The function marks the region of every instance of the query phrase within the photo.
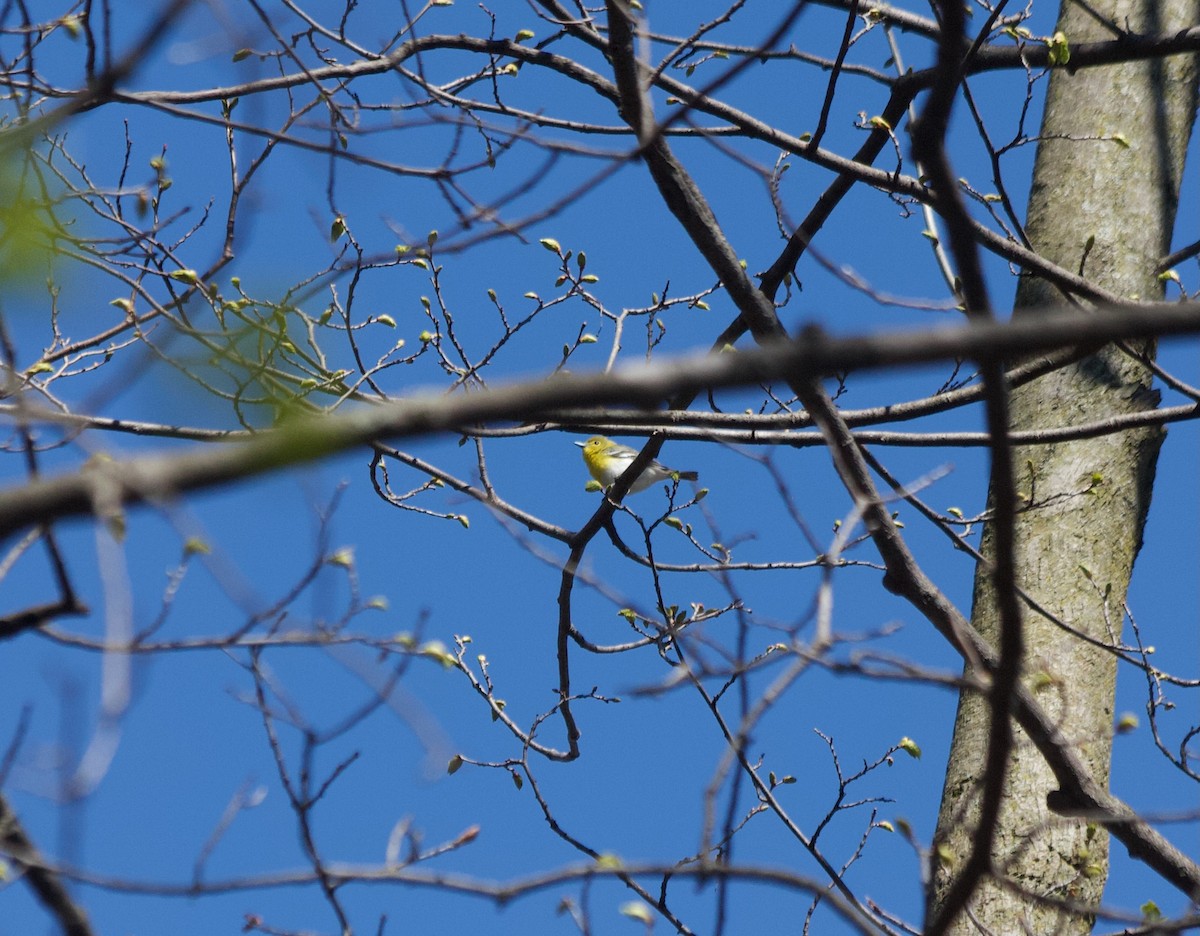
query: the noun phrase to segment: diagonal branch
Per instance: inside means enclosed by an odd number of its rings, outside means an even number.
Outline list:
[[[7,798],[0,793],[0,848],[20,869],[39,900],[56,919],[64,936],[91,936],[94,932],[83,909],[75,902],[55,871],[48,866],[36,846],[29,838]]]
[[[863,513],[865,523],[887,567],[884,585],[913,604],[974,667],[1009,684],[996,692],[1003,699],[1011,698],[1017,720],[1034,741],[1061,784],[1057,804],[1081,810],[1103,822],[1137,856],[1192,899],[1200,898],[1200,868],[1129,808],[1101,787],[1054,723],[1026,690],[1005,671],[1016,664],[1011,652],[1019,649],[1019,628],[1010,622],[1000,656],[923,572],[906,545],[871,478],[863,455],[826,393],[810,373],[792,371],[787,380],[826,437],[839,475]],[[785,333],[772,304],[760,291],[753,289],[700,191],[661,137],[642,154],[663,199],[722,281],[749,328],[760,343],[776,341]],[[996,407],[989,429],[1006,432],[1004,407]],[[976,321],[969,330],[977,335],[996,327],[994,322]],[[994,353],[983,353],[979,359],[989,365],[1000,360]],[[610,56],[632,53],[610,44]],[[976,285],[976,308],[980,308],[981,279]],[[1007,724],[1007,705],[997,715]],[[1006,748],[1002,742],[993,746],[997,753]],[[1015,590],[1007,589],[1015,606]],[[800,343],[813,337],[801,335]]]
[[[959,915],[992,865],[992,852],[1001,812],[1013,738],[1011,707],[1019,680],[1024,643],[1021,607],[1016,594],[1015,531],[1018,504],[1014,482],[1008,393],[1002,362],[993,359],[982,364],[987,429],[990,439],[990,488],[993,500],[992,523],[995,552],[990,578],[998,614],[999,648],[988,692],[989,723],[979,818],[969,856],[926,929],[929,934],[941,936]],[[951,111],[963,76],[959,48],[965,37],[965,9],[954,0],[937,4],[943,31],[938,44],[937,76],[923,111],[912,132],[912,150],[937,195],[960,277],[960,292],[971,322],[994,321],[983,270],[968,214],[945,147]]]

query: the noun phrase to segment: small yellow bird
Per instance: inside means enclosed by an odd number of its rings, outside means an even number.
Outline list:
[[[582,450],[582,457],[592,477],[604,487],[613,484],[632,463],[638,454],[637,450],[602,436],[594,436],[583,442],[575,442]],[[698,480],[698,473],[694,471],[680,471],[664,466],[656,461],[651,461],[631,485],[629,493],[637,493],[656,483],[676,478],[682,480]]]

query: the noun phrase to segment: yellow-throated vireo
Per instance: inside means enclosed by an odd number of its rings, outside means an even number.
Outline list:
[[[583,442],[575,442],[582,450],[582,457],[592,477],[604,487],[612,485],[632,463],[638,454],[638,450],[601,436],[594,436]],[[694,471],[680,471],[664,466],[656,461],[651,461],[631,485],[629,493],[637,493],[656,483],[676,478],[683,480],[698,480],[698,473]]]

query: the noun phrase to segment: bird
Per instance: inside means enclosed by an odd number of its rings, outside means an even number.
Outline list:
[[[636,449],[613,441],[603,436],[593,436],[585,441],[574,443],[582,449],[582,457],[592,477],[604,487],[612,485],[632,463],[639,453]],[[651,485],[665,480],[698,480],[698,473],[694,471],[681,471],[667,467],[656,461],[651,461],[633,482],[629,490],[631,494],[644,490]]]

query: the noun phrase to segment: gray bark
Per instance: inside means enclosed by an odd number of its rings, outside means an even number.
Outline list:
[[[1078,71],[1056,69],[1050,79],[1025,231],[1037,252],[1119,294],[1150,299],[1162,295],[1155,264],[1169,252],[1184,156],[1196,102],[1196,62],[1190,55]],[[1142,535],[1162,432],[1152,427],[1083,441],[1016,449],[1016,485],[1026,506],[1017,519],[1016,565],[1018,585],[1073,629],[1105,644],[1120,639],[1123,601]],[[1037,902],[1017,889],[1094,907],[1099,902],[1108,871],[1108,837],[1101,826],[1051,813],[1046,797],[1057,785],[1041,757],[1018,728],[993,855],[994,878],[984,879],[950,933],[1087,933],[1092,927],[1091,915]],[[1061,723],[1101,783],[1108,784],[1116,669],[1113,656],[1026,609],[1023,679]],[[1012,392],[1012,428],[1027,429],[1079,423],[1153,407],[1157,398],[1148,369],[1111,345],[1094,356]],[[988,729],[986,699],[966,693],[960,701],[937,832],[932,907],[936,909],[971,849]],[[1100,0],[1089,5],[1117,25],[1135,32],[1168,32],[1200,22],[1197,0]],[[1072,43],[1113,38],[1079,6],[1066,0],[1058,27]],[[974,625],[994,642],[997,629],[996,601],[984,566],[975,575]],[[1024,276],[1017,290],[1017,312],[1029,316],[1064,299],[1044,280]],[[1099,137],[1120,133],[1130,142],[1127,149]],[[984,554],[993,546],[985,529]]]

